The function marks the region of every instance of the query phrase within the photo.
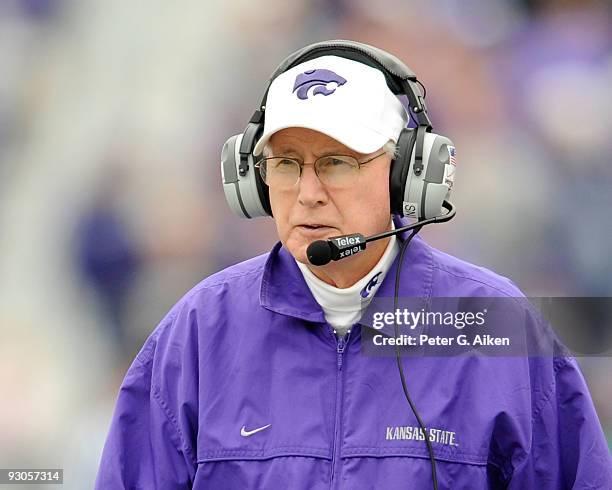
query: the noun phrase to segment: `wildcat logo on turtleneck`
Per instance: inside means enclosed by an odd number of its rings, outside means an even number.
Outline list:
[[[382,271],[374,275],[372,278],[361,291],[360,294],[362,298],[367,298],[370,294],[372,290],[372,288],[378,284],[378,279],[379,277],[382,273]]]

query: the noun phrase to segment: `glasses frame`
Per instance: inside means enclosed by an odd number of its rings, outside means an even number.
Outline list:
[[[321,159],[337,157],[350,158],[357,162],[357,170],[360,170],[361,166],[374,160],[387,153],[386,151],[383,151],[378,154],[366,160],[362,161],[351,155],[341,154],[337,154],[323,155],[319,157],[313,162],[304,162],[299,157],[279,156],[271,156],[262,158],[255,163],[254,167],[258,169],[261,178],[264,184],[268,185],[265,180],[262,169],[262,163],[263,163],[269,160],[282,158],[293,161],[298,164],[299,169],[299,173],[298,177],[293,185],[286,188],[290,188],[295,186],[299,183],[302,176],[303,167],[307,165],[313,165],[315,173],[323,185],[325,185],[319,176],[317,164]]]

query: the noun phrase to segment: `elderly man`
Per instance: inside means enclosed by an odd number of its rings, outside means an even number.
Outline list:
[[[359,44],[333,42],[310,50],[303,60],[299,57],[274,76],[266,94],[265,121],[249,149],[236,140],[234,150],[224,149],[224,161],[237,162],[224,168],[226,186],[233,188],[251,178],[252,189],[269,197],[269,213],[274,217],[280,241],[266,254],[228,268],[203,280],[177,303],[154,330],[129,369],[121,388],[100,466],[96,489],[298,489],[511,488],[515,489],[612,488],[611,458],[583,378],[572,357],[419,356],[402,359],[401,387],[395,357],[364,355],[359,346],[366,339],[362,314],[373,298],[499,297],[518,298],[524,296],[509,279],[436,250],[417,237],[404,232],[369,243],[364,251],[314,266],[308,251],[312,242],[358,233],[368,237],[405,226],[393,196],[393,173],[405,145],[400,141],[409,117],[389,83],[389,76],[376,67],[380,55]],[[246,188],[230,204],[248,215],[255,206]],[[430,146],[422,160],[455,157],[445,145],[435,156]],[[395,284],[396,272],[404,269],[403,280]],[[411,166],[420,159],[412,155]]]

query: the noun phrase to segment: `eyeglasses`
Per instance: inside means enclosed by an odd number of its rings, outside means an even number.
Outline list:
[[[351,186],[356,180],[361,165],[368,163],[386,153],[382,152],[364,161],[360,161],[349,155],[330,155],[317,158],[313,163],[315,172],[320,181],[328,188],[346,188]],[[279,189],[289,189],[297,184],[302,174],[303,166],[309,164],[298,158],[281,156],[277,157],[273,156],[259,160],[254,166],[259,169],[262,179],[270,188]]]

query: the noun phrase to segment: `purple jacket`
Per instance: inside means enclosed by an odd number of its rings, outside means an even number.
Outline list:
[[[149,337],[126,374],[119,393],[96,484],[98,490],[139,489],[271,489],[311,490],[326,489],[432,489],[430,463],[416,420],[404,397],[394,357],[366,357],[360,352],[361,324],[354,325],[347,341],[337,340],[290,254],[278,243],[271,252],[228,268],[202,281],[175,305]],[[573,358],[475,357],[427,357],[402,359],[410,393],[425,424],[435,435],[433,441],[440,489],[612,489],[612,460],[582,374]],[[410,244],[404,260],[400,296],[523,296],[515,285],[507,279],[436,250],[417,236]],[[396,261],[377,293],[377,297],[393,297]]]

